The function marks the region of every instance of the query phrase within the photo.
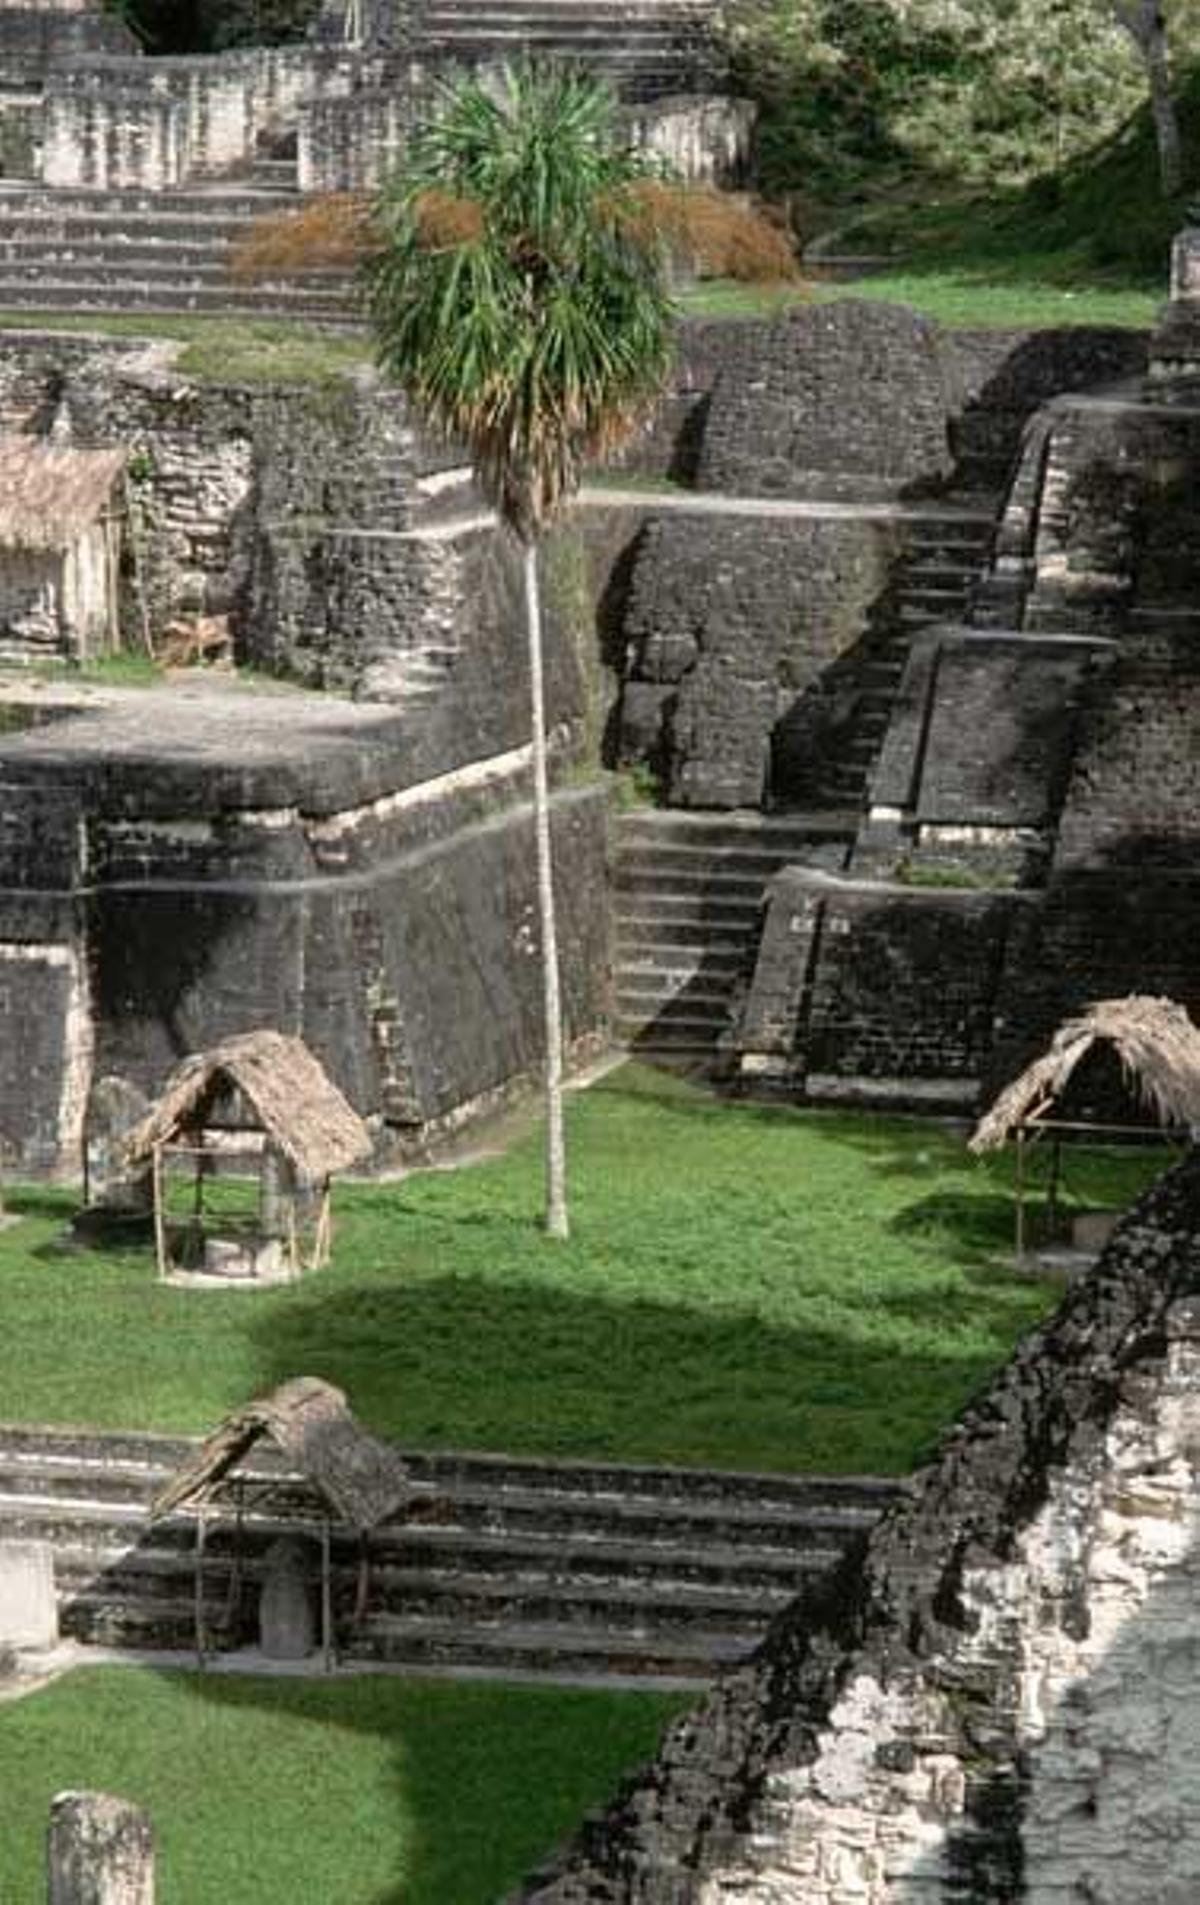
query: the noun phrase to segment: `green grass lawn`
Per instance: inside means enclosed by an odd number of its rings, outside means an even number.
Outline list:
[[[1055,1296],[997,1263],[1013,1240],[1006,1160],[985,1167],[969,1159],[957,1134],[934,1124],[725,1103],[645,1068],[627,1067],[570,1103],[572,1239],[565,1247],[540,1234],[541,1162],[536,1132],[492,1163],[339,1189],[335,1263],[297,1285],[262,1291],[177,1290],[156,1284],[149,1252],[66,1251],[55,1244],[72,1201],[60,1190],[13,1191],[8,1202],[24,1221],[0,1233],[0,1394],[8,1418],[202,1430],[247,1397],[297,1373],[317,1374],[344,1387],[366,1422],[411,1444],[798,1470],[905,1472]],[[1103,1193],[1123,1202],[1154,1166],[1140,1154],[1071,1164],[1068,1183],[1086,1203]]]
[[[652,1755],[666,1719],[687,1703],[676,1696],[428,1683],[391,1678],[258,1680],[122,1668],[83,1669],[0,1711],[0,1787],[6,1796],[0,1846],[0,1900],[18,1905],[44,1898],[44,1836],[52,1794],[72,1786],[110,1791],[150,1809],[157,1837],[159,1905],[491,1905],[610,1794],[621,1774]]]

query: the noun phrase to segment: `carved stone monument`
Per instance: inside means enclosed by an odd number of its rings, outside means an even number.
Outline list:
[[[155,1861],[152,1829],[148,1814],[122,1799],[100,1793],[66,1791],[52,1801],[48,1841],[48,1905],[155,1905]]]
[[[52,1548],[48,1542],[32,1540],[6,1540],[0,1543],[0,1647],[15,1649],[38,1649],[52,1647],[59,1638]]]
[[[260,1647],[268,1658],[279,1660],[303,1660],[314,1651],[316,1636],[311,1587],[310,1549],[308,1543],[294,1537],[280,1537],[266,1552],[259,1612]]]

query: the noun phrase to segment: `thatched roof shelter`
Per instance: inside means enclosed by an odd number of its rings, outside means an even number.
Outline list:
[[[320,1494],[335,1519],[364,1534],[399,1509],[413,1492],[406,1464],[391,1447],[358,1425],[341,1390],[318,1378],[300,1376],[231,1413],[151,1503],[151,1518],[158,1518],[188,1504],[203,1506],[256,1446],[264,1443],[281,1457],[290,1475],[302,1475]]]
[[[1098,1046],[1113,1050],[1129,1085],[1165,1126],[1187,1131],[1193,1138],[1200,1134],[1200,1032],[1183,1007],[1169,999],[1133,994],[1124,998],[1098,1001],[1060,1027],[1047,1051],[1006,1087],[973,1132],[969,1147],[977,1153],[998,1147],[1013,1136],[1047,1118],[1062,1097],[1079,1065]]]
[[[241,1093],[255,1112],[268,1139],[284,1155],[300,1179],[314,1184],[367,1158],[372,1148],[368,1130],[301,1039],[268,1029],[240,1035],[184,1060],[171,1075],[155,1105],[125,1139],[125,1156],[132,1167],[145,1163],[158,1149],[200,1126],[220,1098],[231,1090]]]
[[[105,512],[127,459],[124,449],[83,450],[30,436],[0,437],[0,547],[42,551],[66,549]]]

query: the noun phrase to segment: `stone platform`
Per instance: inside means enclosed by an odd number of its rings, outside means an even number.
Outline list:
[[[261,1024],[302,1036],[379,1134],[382,1151],[415,1140],[537,1068],[541,1017],[527,748],[520,745],[429,771],[430,716],[299,692],[256,692],[207,682],[147,691],[25,686],[5,698],[0,750],[0,1021],[12,1060],[4,1069],[0,1122],[28,1170],[75,1163],[92,1079],[115,1073],[150,1091],[184,1053]],[[604,796],[586,786],[554,795],[568,1025],[576,1039],[593,1032],[602,1018],[605,985]]]

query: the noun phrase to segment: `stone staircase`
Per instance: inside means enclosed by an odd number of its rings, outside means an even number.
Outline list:
[[[583,66],[607,79],[623,100],[638,103],[671,95],[717,90],[728,80],[712,31],[713,7],[700,0],[595,0],[591,5],[579,0],[426,0],[420,12],[422,56],[465,66],[511,61],[528,54]]]
[[[841,1555],[899,1493],[902,1485],[877,1479],[771,1476],[448,1454],[409,1457],[420,1496],[406,1519],[389,1523],[372,1535],[369,1608],[362,1622],[352,1619],[359,1563],[357,1542],[335,1530],[332,1541],[334,1600],[341,1658],[423,1670],[698,1686],[754,1649],[771,1617]],[[52,1542],[63,1632],[85,1642],[144,1648],[190,1648],[194,1640],[194,1523],[184,1516],[149,1525],[146,1504],[194,1445],[176,1437],[0,1426],[0,1536]],[[301,1482],[284,1480],[264,1512],[246,1512],[237,1580],[232,1519],[208,1522],[204,1568],[206,1624],[214,1647],[234,1647],[252,1638],[263,1552],[274,1537],[320,1529],[315,1503]],[[283,1472],[264,1461],[254,1472],[278,1479]]]
[[[0,310],[244,314],[345,324],[357,320],[350,281],[344,274],[314,271],[250,283],[236,281],[228,272],[228,247],[258,219],[300,203],[287,186],[286,174],[294,175],[294,162],[263,160],[251,180],[150,195],[0,184]]]
[[[850,695],[854,709],[852,730],[842,738],[835,759],[823,766],[818,783],[806,793],[814,807],[860,810],[865,802],[869,780],[885,736],[914,637],[925,628],[940,622],[960,623],[966,619],[995,533],[990,514],[919,521],[912,526],[896,594],[881,618],[881,628],[869,635],[854,653],[829,671],[831,692]]]
[[[767,882],[786,865],[801,861],[839,871],[845,866],[857,823],[854,813],[776,818],[755,814],[704,814],[670,810],[646,810],[617,818],[614,866],[615,958],[615,1035],[641,1052],[698,1066],[716,1059],[720,1037],[728,1027],[740,983],[749,978],[759,933],[761,908]]]

